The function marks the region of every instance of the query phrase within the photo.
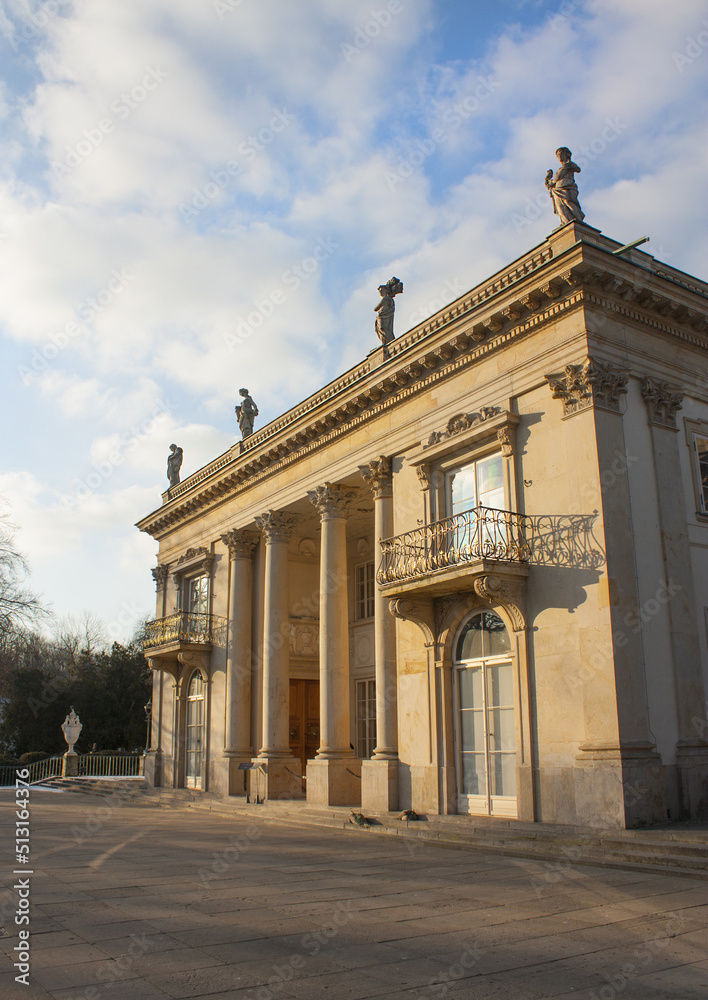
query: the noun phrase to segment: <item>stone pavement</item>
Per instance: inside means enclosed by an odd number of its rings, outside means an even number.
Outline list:
[[[615,1000],[706,1000],[708,992],[708,885],[690,877],[587,867],[561,856],[556,863],[430,845],[354,829],[350,832],[275,826],[254,820],[134,805],[116,797],[103,800],[79,794],[32,791],[30,987],[15,983],[13,948],[17,945],[13,797],[0,791],[0,838],[4,880],[0,902],[6,934],[0,940],[5,957],[0,972],[0,997],[70,1000],[142,1000],[210,997],[249,1000],[360,1000],[364,998],[478,1000]]]

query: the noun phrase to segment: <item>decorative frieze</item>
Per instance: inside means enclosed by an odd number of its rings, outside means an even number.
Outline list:
[[[450,418],[444,431],[432,432],[424,448],[430,447],[472,428],[502,412],[501,407],[482,407],[479,412],[457,414]]]
[[[309,620],[289,620],[289,646],[291,655],[299,657],[317,659],[319,652],[319,622],[314,619]]]
[[[165,589],[169,573],[169,569],[167,565],[158,565],[150,569],[158,592]]]
[[[251,559],[258,540],[258,535],[254,532],[243,529],[232,529],[220,535],[222,542],[228,547],[231,560],[238,559]]]
[[[646,375],[642,380],[641,392],[647,407],[650,423],[673,429],[676,429],[676,411],[681,408],[684,396],[679,387],[670,385],[669,383]]]
[[[545,376],[554,398],[563,400],[564,417],[594,406],[614,412],[620,412],[619,397],[627,393],[628,373],[609,364],[600,362],[588,357],[583,363],[567,365],[562,375],[554,374]]]
[[[202,546],[203,547],[194,547],[190,548],[177,560],[176,567],[179,567],[188,562],[191,562],[200,559],[210,559],[210,554],[207,548]]]
[[[263,534],[267,545],[275,542],[288,542],[297,521],[296,517],[283,511],[270,510],[254,518],[256,524]]]
[[[358,466],[363,479],[372,490],[375,500],[393,495],[391,457],[380,456],[374,459],[367,464]]]
[[[347,519],[350,507],[357,495],[357,490],[325,482],[324,486],[319,486],[314,490],[307,491],[309,499],[317,509],[322,520],[339,519]]]

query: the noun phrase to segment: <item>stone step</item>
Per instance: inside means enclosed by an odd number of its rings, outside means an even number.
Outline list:
[[[144,777],[123,777],[109,778],[98,776],[94,777],[54,777],[42,782],[43,785],[71,792],[103,796],[120,793],[123,798],[127,795],[138,798],[145,787]]]

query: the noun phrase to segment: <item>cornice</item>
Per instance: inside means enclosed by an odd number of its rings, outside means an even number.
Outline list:
[[[658,271],[637,268],[633,263],[610,256],[601,243],[586,241],[570,245],[555,255],[546,244],[392,343],[386,352],[374,351],[366,361],[228,451],[172,490],[162,507],[137,523],[139,528],[157,538],[176,525],[222,503],[418,393],[565,314],[586,305],[597,306],[706,350],[708,339],[699,332],[708,311],[708,297],[703,290]],[[662,281],[674,283],[684,300],[687,291],[706,300],[700,307],[670,298],[671,288],[656,289]],[[603,293],[603,285],[622,294],[636,294],[640,301],[632,305]],[[669,314],[679,318],[680,326],[666,321]]]

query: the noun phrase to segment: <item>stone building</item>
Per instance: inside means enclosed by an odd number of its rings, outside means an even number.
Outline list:
[[[152,741],[145,768],[154,785],[197,788],[224,796],[305,797],[312,804],[360,806],[366,814],[408,808],[424,814],[468,813],[554,823],[622,827],[708,813],[706,606],[708,602],[708,286],[636,249],[625,250],[586,224],[570,222],[522,257],[243,441],[166,493],[161,507],[138,524],[159,541],[156,620],[149,626],[146,652],[154,673]]]

